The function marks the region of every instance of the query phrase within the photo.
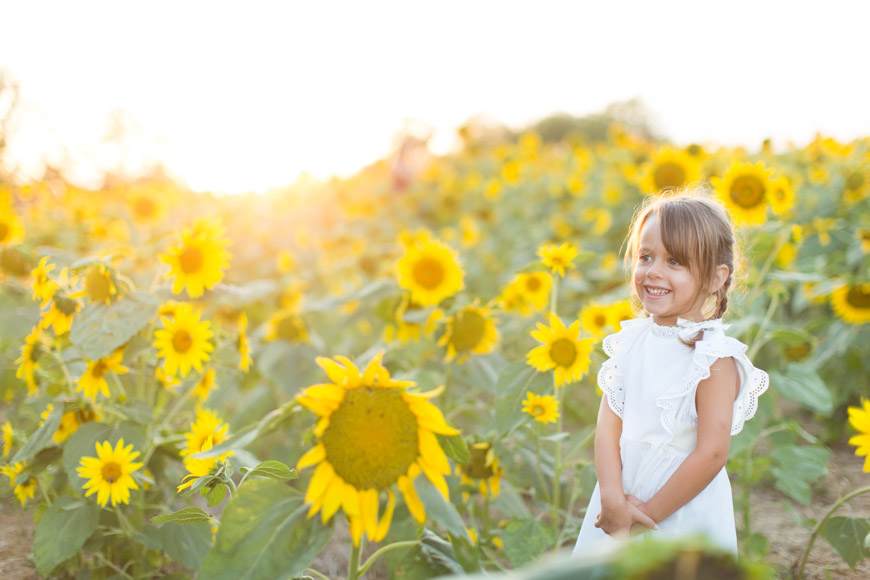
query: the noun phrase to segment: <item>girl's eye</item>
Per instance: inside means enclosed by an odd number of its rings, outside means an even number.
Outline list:
[[[680,263],[676,260],[674,258],[670,258],[668,261],[670,265],[675,266],[680,266]]]
[[[651,259],[649,255],[647,254],[642,254],[638,257],[638,261],[642,262],[646,262],[650,260]]]

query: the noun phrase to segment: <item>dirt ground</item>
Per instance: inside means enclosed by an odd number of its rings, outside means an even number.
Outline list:
[[[787,501],[781,493],[771,489],[761,488],[753,493],[751,514],[753,531],[764,534],[769,540],[772,547],[766,561],[776,567],[780,578],[790,578],[790,569],[803,552],[811,532],[798,525],[782,504]],[[14,497],[5,494],[0,500],[0,580],[36,580],[40,578],[29,559],[33,538],[33,525],[30,513],[20,509]],[[814,503],[809,506],[795,506],[795,511],[807,518],[820,518],[836,499],[857,488],[870,484],[870,474],[862,472],[863,461],[852,454],[853,448],[835,449],[829,465],[829,477],[815,489]],[[860,563],[856,571],[851,571],[823,538],[819,537],[813,547],[806,570],[808,580],[841,579],[870,579],[870,559]],[[338,525],[334,541],[314,563],[316,569],[337,580],[346,573],[349,536],[342,527]],[[870,518],[870,494],[863,494],[839,510],[838,515]],[[368,580],[380,580],[384,575],[374,567],[367,576]]]

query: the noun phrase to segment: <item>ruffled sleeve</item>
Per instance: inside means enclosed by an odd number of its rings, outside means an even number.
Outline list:
[[[754,416],[757,410],[759,396],[767,390],[770,378],[766,372],[755,367],[746,355],[747,346],[724,332],[727,327],[721,323],[721,319],[706,321],[700,328],[697,323],[685,327],[691,329],[691,335],[703,330],[703,338],[694,344],[693,363],[678,385],[657,398],[657,405],[662,409],[661,421],[664,428],[673,435],[678,421],[697,426],[697,410],[695,404],[695,395],[699,383],[710,376],[710,368],[717,359],[725,357],[732,357],[736,363],[740,380],[740,388],[732,409],[731,435],[735,435],[741,431],[745,422]]]
[[[624,413],[625,394],[623,376],[623,363],[625,359],[625,355],[643,331],[651,325],[651,318],[638,318],[621,322],[621,330],[604,338],[602,345],[604,351],[610,358],[603,363],[598,375],[598,384],[605,396],[612,411],[622,420]]]

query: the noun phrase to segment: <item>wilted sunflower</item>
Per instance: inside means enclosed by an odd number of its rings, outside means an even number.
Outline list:
[[[497,497],[500,492],[500,481],[503,471],[499,465],[499,460],[495,455],[492,443],[483,441],[469,445],[470,459],[468,463],[457,465],[456,471],[460,476],[460,481],[462,485],[476,486],[484,497]],[[463,501],[467,501],[469,496],[468,492],[463,492]]]
[[[565,270],[574,267],[573,260],[578,255],[578,248],[570,243],[566,242],[558,246],[554,244],[544,244],[538,248],[538,256],[542,258],[544,265],[550,268],[554,273],[558,273],[563,278],[565,274]]]
[[[495,324],[497,320],[493,315],[491,308],[479,306],[477,299],[473,304],[462,309],[448,319],[445,332],[440,339],[438,345],[448,347],[445,361],[449,362],[458,357],[457,362],[462,363],[472,354],[483,354],[491,352],[496,348],[499,340],[499,334]]]
[[[685,184],[691,183],[700,179],[700,167],[697,159],[685,151],[667,146],[656,152],[649,162],[643,164],[639,172],[641,192],[654,194],[667,189],[675,189]]]
[[[558,407],[559,403],[553,396],[541,396],[529,391],[526,398],[523,402],[523,411],[531,416],[537,421],[543,423],[556,422],[559,417]]]
[[[294,343],[302,343],[307,342],[309,338],[306,325],[294,308],[282,308],[272,313],[267,322],[267,329],[263,340],[267,341],[282,340]]]
[[[527,362],[540,372],[555,370],[555,386],[560,387],[565,384],[580,380],[588,370],[590,363],[590,356],[593,346],[594,340],[589,338],[579,338],[580,320],[575,321],[567,329],[557,315],[549,313],[550,327],[537,323],[537,330],[530,332],[531,336],[543,344],[531,350],[527,356]]]
[[[730,211],[736,223],[743,224],[760,224],[765,222],[771,187],[770,177],[772,170],[766,169],[761,161],[754,164],[746,162],[734,161],[729,167],[722,178],[716,177],[711,177],[711,182],[716,189],[716,193]]]
[[[116,374],[126,374],[129,370],[120,364],[124,355],[123,348],[119,348],[110,355],[88,363],[87,370],[83,374],[79,380],[76,392],[83,392],[85,397],[91,400],[95,400],[98,392],[103,394],[107,398],[111,397],[107,382],[104,376],[106,372],[112,371]]]
[[[27,468],[26,462],[18,462],[13,465],[0,466],[0,472],[7,476],[10,480],[10,486],[23,507],[28,499],[33,499],[37,485],[37,479],[31,476],[24,483],[15,483]]]
[[[166,254],[161,255],[160,259],[171,267],[170,276],[174,276],[172,292],[177,295],[186,287],[188,293],[193,299],[203,295],[205,289],[210,289],[223,279],[224,271],[229,265],[230,253],[224,248],[231,242],[223,236],[223,228],[218,222],[204,218],[197,219],[192,228],[184,228],[177,244],[171,247]]]
[[[200,321],[200,315],[188,304],[181,303],[176,306],[172,318],[165,317],[161,318],[164,328],[155,331],[154,348],[158,349],[158,356],[164,359],[163,364],[164,372],[168,375],[175,375],[179,370],[182,377],[186,376],[192,368],[202,373],[202,363],[208,361],[214,348],[209,340],[212,336],[209,321]]]
[[[464,272],[460,266],[458,254],[444,243],[426,234],[407,237],[404,241],[405,253],[397,263],[399,285],[411,293],[411,301],[424,307],[438,304],[443,300],[455,294],[464,288]]]
[[[860,325],[870,323],[870,283],[848,284],[838,289],[831,294],[830,299],[832,307],[835,312],[841,319],[850,324]]]
[[[870,401],[862,398],[862,408],[856,407],[848,407],[849,422],[860,434],[852,436],[849,440],[849,444],[857,447],[855,453],[858,456],[866,456],[863,471],[870,472]]]
[[[332,382],[310,386],[297,396],[298,401],[320,417],[313,431],[319,442],[299,459],[297,470],[317,465],[307,490],[305,501],[311,504],[309,518],[319,511],[325,523],[341,508],[348,517],[354,545],[358,545],[363,532],[373,541],[381,540],[389,529],[395,502],[391,487],[395,484],[402,493],[409,511],[419,524],[425,522],[425,510],[412,482],[422,471],[446,499],[449,494],[444,475],[451,473],[448,462],[435,434],[458,435],[457,431],[446,423],[440,410],[427,400],[442,392],[443,387],[427,393],[410,393],[405,390],[415,383],[392,379],[387,369],[380,364],[383,353],[377,353],[362,372],[347,358],[338,355],[333,359],[318,357],[317,361]],[[387,491],[388,503],[382,518],[378,519],[378,496],[381,491]]]
[[[113,449],[109,441],[97,442],[96,447],[97,457],[83,456],[80,460],[80,465],[77,469],[78,476],[88,480],[83,486],[83,490],[87,490],[86,497],[97,492],[97,502],[104,507],[111,500],[113,508],[118,502],[128,504],[131,489],[139,489],[131,474],[142,467],[143,463],[133,463],[134,459],[139,455],[139,451],[133,451],[133,444],[124,446],[124,442],[121,438]]]

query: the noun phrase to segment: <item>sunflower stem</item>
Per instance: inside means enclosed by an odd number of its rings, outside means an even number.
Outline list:
[[[772,249],[755,280],[753,285],[747,296],[746,303],[747,309],[757,297],[757,294],[762,286],[762,284],[774,262],[779,252],[788,240],[788,234],[785,232],[780,232]]]
[[[361,551],[360,545],[353,544],[349,561],[348,575],[347,580],[356,580],[360,577],[359,570]],[[362,538],[359,542],[362,543]]]
[[[321,580],[331,580],[331,579],[322,573],[316,570],[311,568],[306,568],[305,573],[316,577],[317,578]]]
[[[748,350],[747,355],[750,359],[754,357],[757,352],[761,347],[764,344],[763,337],[775,311],[779,305],[779,293],[775,293],[772,297],[764,318],[759,326],[758,330]]]
[[[542,492],[545,496],[546,501],[549,502],[550,500],[548,489],[543,475],[542,464],[540,438],[540,434],[541,424],[536,421],[534,427],[534,431],[536,451],[536,460],[537,472]]]
[[[870,493],[870,485],[853,491],[837,500],[823,517],[816,525],[813,530],[806,548],[803,553],[795,578],[798,580],[803,580],[804,576],[804,569],[806,565],[809,554],[815,541],[828,519],[841,507],[854,497],[866,493]]]
[[[555,446],[554,452],[553,469],[553,484],[551,518],[554,529],[558,530],[560,526],[560,514],[559,516],[561,496],[562,444],[561,438],[553,442]],[[560,409],[557,421],[557,433],[562,433],[563,425],[563,417],[562,402],[563,396],[562,389],[555,386],[555,373],[554,375],[554,385],[555,393],[558,404],[557,408]],[[558,536],[554,548],[558,548],[559,544]]]
[[[419,542],[416,540],[410,540],[406,541],[402,541],[389,544],[375,551],[358,570],[358,576],[361,577],[375,561],[376,559],[384,554],[396,549],[416,546]]]

